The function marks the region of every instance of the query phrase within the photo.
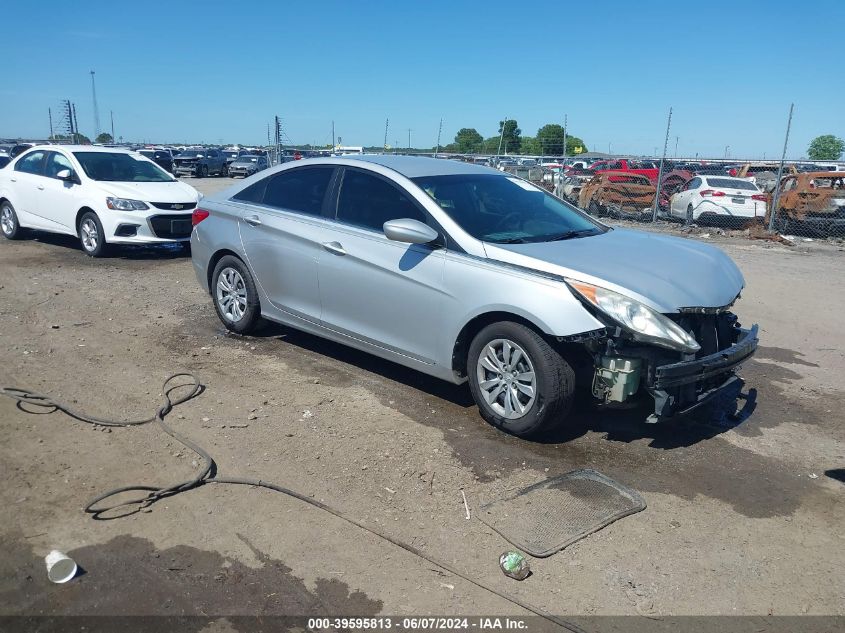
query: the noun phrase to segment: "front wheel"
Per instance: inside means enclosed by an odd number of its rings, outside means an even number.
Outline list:
[[[487,326],[476,335],[469,348],[467,370],[471,392],[482,417],[492,425],[514,435],[526,437],[552,430],[564,421],[571,407],[574,396],[575,378],[573,370],[560,354],[538,333],[522,324],[511,322],[499,322]]]
[[[98,216],[94,213],[89,211],[82,215],[79,222],[78,232],[82,248],[85,253],[92,257],[100,257],[106,255],[107,246],[103,228]]]
[[[217,264],[212,275],[212,281],[211,290],[216,311],[220,320],[227,329],[238,334],[247,334],[253,332],[261,325],[260,306],[256,285],[249,270],[241,260],[233,256],[224,256]]]
[[[23,230],[20,226],[16,213],[10,202],[4,201],[0,207],[0,227],[5,238],[12,240],[19,239],[22,235]]]

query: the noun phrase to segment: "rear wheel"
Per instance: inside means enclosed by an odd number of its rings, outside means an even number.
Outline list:
[[[597,202],[591,199],[588,204],[587,210],[590,215],[597,216],[601,215],[601,209]]]
[[[221,176],[219,177],[224,177],[228,176],[228,164],[224,163],[221,167],[219,175]]]
[[[249,270],[241,260],[233,256],[224,256],[217,264],[212,275],[211,290],[216,311],[222,323],[228,330],[241,334],[247,334],[253,332],[261,325],[260,306],[256,285]]]
[[[572,405],[575,382],[574,372],[564,358],[535,331],[521,324],[512,322],[499,322],[487,326],[478,333],[470,345],[467,362],[470,388],[481,415],[490,424],[515,435],[525,437],[552,430],[563,422]]]
[[[23,230],[20,226],[16,213],[10,202],[4,201],[0,207],[0,227],[4,236],[8,239],[13,240],[22,237]]]
[[[91,257],[100,257],[106,254],[107,248],[104,231],[101,223],[97,215],[93,212],[89,211],[82,215],[79,222],[78,231],[81,245],[84,252]]]
[[[690,203],[687,208],[686,213],[686,225],[690,225],[694,223],[694,218],[693,205]]]
[[[199,173],[200,171],[200,177],[208,177],[209,173],[209,170],[207,165],[202,165],[200,168]]]

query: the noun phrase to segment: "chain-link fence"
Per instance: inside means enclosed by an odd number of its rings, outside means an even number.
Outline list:
[[[778,187],[779,163],[760,161],[700,160],[665,159],[658,188],[659,160],[622,157],[590,161],[579,159],[580,165],[574,166],[574,159],[560,159],[559,164],[523,164],[512,158],[498,161],[501,170],[533,182],[592,215],[600,218],[652,222],[673,222],[690,225],[763,230],[771,230],[777,233],[818,238],[845,238],[845,165],[833,162],[785,162]],[[490,161],[496,167],[496,158]]]

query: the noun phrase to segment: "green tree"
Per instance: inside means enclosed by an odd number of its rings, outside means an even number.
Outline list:
[[[559,156],[563,154],[564,140],[565,133],[563,127],[557,124],[546,124],[539,129],[536,136],[537,141],[541,149],[538,153]]]
[[[458,148],[458,151],[462,153],[478,152],[483,142],[483,137],[473,128],[462,128],[457,133],[454,141]]]
[[[577,153],[583,153],[589,151],[586,145],[582,139],[578,137],[574,136],[567,136],[566,143],[566,149],[567,147],[566,156],[572,156],[576,155],[576,149],[580,148],[580,151]]]
[[[833,135],[823,135],[815,138],[811,141],[808,150],[808,157],[812,160],[835,160],[839,159],[845,149],[845,142],[841,139]]]
[[[539,139],[534,137],[522,137],[521,140],[520,153],[528,155],[540,155],[544,153]]]
[[[113,143],[113,138],[110,133],[103,132],[96,137],[95,142],[97,143],[104,144]]]
[[[519,153],[521,150],[521,131],[516,120],[510,119],[499,122],[499,133],[502,140],[502,153]]]

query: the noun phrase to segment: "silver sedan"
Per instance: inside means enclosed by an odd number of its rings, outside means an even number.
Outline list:
[[[523,437],[564,425],[580,380],[599,403],[618,403],[650,397],[655,405],[650,421],[663,420],[696,407],[741,383],[735,372],[757,347],[757,328],[742,329],[730,309],[745,284],[739,269],[721,250],[697,242],[605,226],[566,203],[523,180],[492,169],[448,160],[398,156],[368,155],[288,163],[253,176],[223,192],[203,200],[193,217],[192,258],[199,283],[209,292],[220,320],[229,330],[248,335],[264,318],[336,341],[455,383],[467,382],[482,416],[494,426]]]

